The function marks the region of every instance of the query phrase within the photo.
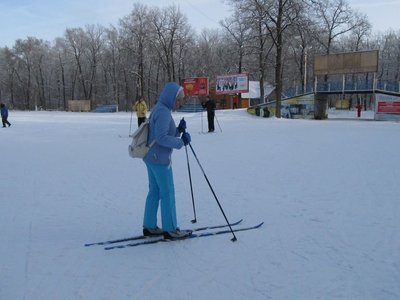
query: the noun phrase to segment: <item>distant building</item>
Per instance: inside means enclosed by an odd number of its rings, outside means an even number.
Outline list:
[[[270,101],[275,100],[275,92],[274,94],[275,87],[268,83],[264,83],[264,93],[265,101],[262,99],[260,99],[260,85],[259,81],[249,81],[249,92],[247,93],[242,93],[241,98],[242,96],[242,103],[247,101],[249,103],[245,106],[241,106],[244,107],[249,107],[258,104]]]
[[[68,103],[68,110],[74,112],[87,112],[91,111],[91,105],[90,100],[69,100]]]

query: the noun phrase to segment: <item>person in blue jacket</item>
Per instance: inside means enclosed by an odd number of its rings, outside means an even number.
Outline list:
[[[165,85],[157,102],[151,113],[149,121],[149,131],[148,144],[155,142],[143,159],[147,168],[149,184],[149,191],[146,200],[143,225],[143,234],[146,236],[163,235],[164,239],[180,239],[185,238],[192,233],[178,230],[175,201],[175,193],[172,168],[171,165],[171,157],[173,149],[180,149],[190,143],[191,139],[190,135],[186,131],[186,121],[182,119],[177,128],[171,113],[174,107],[181,105],[184,98],[183,88],[176,83],[170,82]],[[157,212],[160,204],[161,210],[162,228],[157,227]]]
[[[11,124],[8,122],[7,118],[8,120],[8,110],[7,106],[3,103],[0,104],[1,110],[1,115],[3,127],[4,128],[6,127],[6,123],[10,128]]]

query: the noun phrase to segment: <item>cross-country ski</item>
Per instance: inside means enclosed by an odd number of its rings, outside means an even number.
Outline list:
[[[184,239],[176,240],[172,240],[160,238],[154,238],[150,240],[146,240],[144,241],[131,243],[122,245],[106,247],[104,248],[105,250],[120,249],[140,246],[154,244],[164,242],[176,242],[185,240],[189,239],[206,237],[231,233],[231,231],[229,230],[222,230],[218,231],[209,231],[202,233],[193,233]],[[256,229],[260,227],[265,223],[263,222],[260,223],[254,226],[239,228],[232,230],[235,232],[247,231]]]
[[[154,237],[149,236],[139,235],[138,236],[134,236],[125,238],[109,240],[105,241],[89,243],[85,244],[85,247],[93,246],[98,245],[106,245],[124,242],[136,240],[149,239]],[[185,229],[185,231],[189,230],[193,232],[197,232],[207,230],[222,228],[229,227],[227,226],[229,225],[226,224],[222,225],[217,225],[200,227],[192,229]],[[232,226],[235,226],[241,223],[243,219],[241,219],[235,222],[229,224]]]

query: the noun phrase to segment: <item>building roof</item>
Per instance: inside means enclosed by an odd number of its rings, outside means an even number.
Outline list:
[[[251,99],[256,98],[260,98],[260,94],[259,81],[249,81],[249,92],[247,93],[242,93],[241,96],[243,98],[249,98]],[[268,83],[264,83],[264,97],[266,97],[272,93],[275,88],[270,84]]]

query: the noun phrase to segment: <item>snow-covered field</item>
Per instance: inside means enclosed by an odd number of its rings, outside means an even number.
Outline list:
[[[243,226],[266,222],[259,230],[237,233],[238,242],[230,242],[231,235],[225,235],[109,251],[104,251],[102,247],[84,247],[85,243],[140,234],[144,203],[147,190],[147,176],[143,161],[130,159],[127,153],[130,113],[105,114],[49,112],[10,112],[11,128],[0,129],[1,156],[0,189],[0,299],[69,299],[293,299],[400,299],[400,123],[353,120],[307,120],[265,119],[251,116],[244,110],[217,111],[216,133],[202,134],[201,113],[192,114],[174,113],[175,120],[185,117],[192,140],[192,145],[230,221],[243,218]],[[173,163],[177,201],[178,221],[181,228],[225,223],[224,219],[196,161],[189,150],[198,224],[190,224],[193,213],[185,150],[174,151]],[[340,112],[333,117],[340,118]]]

